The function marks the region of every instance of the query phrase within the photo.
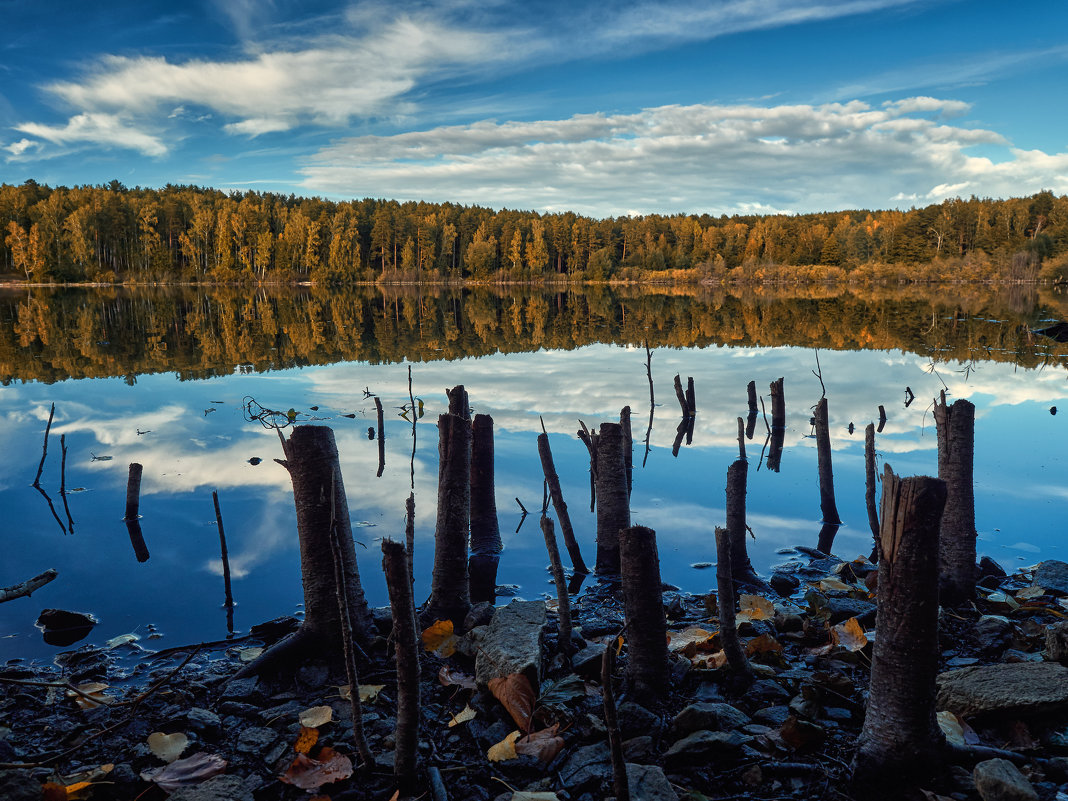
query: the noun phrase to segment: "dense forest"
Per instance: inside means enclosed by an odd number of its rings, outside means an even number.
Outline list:
[[[655,215],[594,219],[570,213],[543,214],[451,204],[366,199],[341,202],[268,193],[234,192],[170,185],[160,189],[127,188],[116,180],[105,186],[49,187],[29,181],[19,186],[0,184],[0,272],[34,283],[93,282],[265,282],[528,281],[800,282],[1019,281],[1068,278],[1068,198],[1044,191],[1024,199],[956,199],[905,211],[844,211],[788,216]]]
[[[376,363],[441,360],[544,348],[570,349],[594,343],[652,347],[773,346],[910,351],[936,361],[1011,361],[1026,367],[1068,363],[1068,346],[1032,333],[1042,318],[1068,317],[1068,299],[1047,289],[1039,295],[1033,286],[1012,287],[993,296],[979,288],[859,287],[846,290],[817,286],[795,287],[788,292],[742,287],[738,291],[593,287],[544,293],[528,287],[460,289],[402,286],[336,288],[316,287],[38,288],[0,290],[0,383],[123,376],[132,383],[140,373],[174,372],[181,380],[354,360]]]

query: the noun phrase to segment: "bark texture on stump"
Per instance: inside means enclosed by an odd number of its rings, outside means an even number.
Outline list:
[[[502,547],[495,497],[493,421],[490,415],[476,414],[472,423],[472,448],[470,478],[470,546],[472,553],[483,555],[499,553]]]
[[[305,616],[298,630],[271,648],[236,674],[235,678],[276,670],[290,669],[299,661],[317,652],[341,659],[343,644],[342,625],[339,607],[339,586],[334,568],[335,548],[331,546],[332,528],[344,586],[344,606],[348,608],[354,644],[365,647],[373,631],[373,622],[362,588],[355,553],[348,508],[333,430],[322,426],[302,425],[294,427],[288,439],[282,439],[286,459],[279,462],[288,469],[293,487],[300,553]]]
[[[735,674],[748,676],[751,672],[751,668],[740,643],[735,623],[736,603],[732,573],[732,539],[727,529],[715,527],[715,541],[717,553],[717,599],[721,641],[728,666]]]
[[[622,563],[622,587],[627,630],[628,660],[626,671],[627,682],[636,699],[652,700],[662,696],[667,688],[668,662],[666,619],[662,599],[662,586],[655,532],[647,527],[635,526],[619,531],[620,554]]]
[[[945,482],[925,476],[900,479],[887,466],[883,476],[878,583],[878,616],[871,671],[869,700],[853,766],[854,790],[874,796],[927,777],[937,765],[944,740],[935,719],[936,676],[938,667],[938,532],[946,495]]]
[[[471,606],[468,582],[468,535],[470,515],[471,420],[449,412],[439,416],[439,465],[438,500],[435,533],[435,547],[431,595],[427,608],[428,619],[452,620],[458,631]],[[461,393],[450,394],[450,406],[454,397],[460,397]]]
[[[976,539],[973,474],[975,406],[962,398],[947,407],[944,391],[934,408],[938,447],[938,477],[946,482],[947,496],[941,525],[939,554],[941,595],[943,604],[952,606],[974,597],[976,578]]]
[[[619,541],[620,531],[630,526],[630,515],[623,444],[622,427],[617,423],[602,423],[596,440],[597,552],[595,571],[599,574],[618,574],[620,570],[620,550]]]
[[[538,434],[537,442],[539,455],[545,479],[556,514],[560,523],[561,533],[573,567],[574,571],[580,573],[590,573],[584,561],[576,539],[566,504],[563,497],[559,478],[555,467],[547,433]]]
[[[823,396],[817,404],[815,412],[815,435],[817,446],[819,487],[821,512],[824,524],[837,525],[841,523],[836,505],[833,481],[833,471],[832,467],[827,398]]]
[[[397,670],[397,722],[395,736],[394,774],[402,793],[409,794],[417,789],[418,746],[420,694],[419,635],[415,617],[414,599],[408,573],[407,555],[404,545],[387,539],[382,542],[383,564],[391,606]]]
[[[754,573],[747,551],[746,501],[748,464],[745,459],[738,459],[729,466],[727,474],[726,497],[726,519],[730,542],[730,572],[733,579],[747,581]]]

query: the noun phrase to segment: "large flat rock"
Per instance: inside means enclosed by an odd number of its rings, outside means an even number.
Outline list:
[[[542,630],[546,622],[546,612],[544,601],[523,601],[513,600],[509,605],[497,609],[481,638],[476,659],[476,681],[481,685],[487,684],[490,679],[514,673],[522,673],[526,675],[536,690],[539,685],[542,656],[540,640]]]
[[[1041,587],[1059,594],[1068,595],[1068,563],[1057,560],[1047,560],[1040,563],[1036,568],[1033,579],[1033,586]]]
[[[1068,711],[1068,667],[1056,663],[1035,662],[1031,663],[1012,663],[967,667],[940,674],[937,680],[937,709],[948,710],[964,717],[991,714],[1009,714],[1023,716],[1034,716]]]

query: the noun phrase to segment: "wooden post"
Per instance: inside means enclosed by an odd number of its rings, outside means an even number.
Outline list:
[[[772,404],[772,417],[770,437],[770,446],[767,459],[767,467],[774,472],[780,472],[781,459],[785,436],[785,416],[784,379],[780,378],[770,384],[770,389]]]
[[[55,410],[54,401],[51,405],[49,417],[46,426],[42,449],[42,455],[36,475],[32,486],[39,487],[40,477],[42,473],[47,453],[48,440],[51,424],[52,424]]]
[[[630,512],[626,481],[622,429],[618,423],[601,423],[596,443],[596,449],[597,541],[596,573],[601,574],[618,574],[620,570],[620,551],[619,541],[620,531],[630,526]]]
[[[746,459],[744,422],[742,417],[737,418],[738,437],[739,459]]]
[[[633,470],[633,437],[631,423],[631,406],[624,406],[620,413],[620,424],[622,429],[625,467],[626,471],[628,499],[632,492]]]
[[[419,639],[405,547],[401,544],[385,538],[382,543],[383,564],[391,606],[397,670],[397,719],[395,735],[394,775],[402,793],[410,794],[417,789],[419,714],[420,706],[420,690]]]
[[[219,501],[217,491],[213,491],[212,495],[217,525],[220,541],[221,557],[223,572],[225,598],[224,605],[228,612],[228,631],[233,634],[233,611],[234,603],[232,594],[231,577],[228,556],[228,551]]]
[[[470,518],[470,502],[471,420],[453,413],[439,415],[439,465],[438,500],[435,533],[435,546],[431,596],[427,608],[427,617],[431,622],[436,619],[450,619],[459,630],[471,606],[469,588],[468,565],[468,533]],[[450,406],[466,408],[466,403],[461,404],[456,398],[465,399],[466,394],[459,387],[450,397]]]
[[[729,466],[727,473],[726,498],[726,519],[730,542],[730,561],[732,578],[736,581],[749,581],[755,574],[747,554],[747,546],[746,503],[748,463],[743,459],[738,459]]]
[[[752,440],[754,435],[758,409],[757,406],[757,394],[755,381],[750,381],[747,386],[748,405],[748,409],[745,434],[747,439]]]
[[[878,583],[879,612],[872,661],[869,696],[864,723],[853,764],[853,783],[856,790],[895,787],[928,778],[938,764],[940,748],[945,743],[935,719],[935,680],[938,668],[938,552],[939,527],[946,498],[945,482],[931,477],[898,478],[887,465],[883,475]]]
[[[876,476],[875,427],[874,423],[869,423],[865,429],[865,468],[866,490],[865,497],[869,526],[873,535],[874,546],[873,551],[873,561],[877,560],[880,525],[876,500]]]
[[[376,408],[377,422],[377,432],[379,463],[377,473],[377,477],[382,477],[385,465],[385,444],[384,413],[383,406],[380,398],[375,395],[374,400]]]
[[[641,526],[623,528],[619,533],[619,544],[622,567],[622,585],[629,657],[626,673],[628,684],[636,699],[650,701],[663,696],[667,688],[668,669],[666,620],[662,600],[662,587],[655,533],[652,529]]]
[[[544,476],[557,517],[560,523],[561,533],[573,567],[576,572],[589,573],[584,561],[576,539],[566,504],[563,497],[558,474],[555,467],[547,433],[543,431],[537,438],[538,450]]]
[[[558,605],[559,635],[559,644],[560,652],[569,656],[572,650],[571,643],[572,626],[568,590],[556,540],[553,522],[550,518],[543,516],[541,520],[541,526],[550,562],[551,570],[557,593]]]
[[[833,482],[833,473],[831,457],[831,445],[830,441],[827,397],[822,397],[816,406],[815,415],[815,436],[817,445],[818,469],[821,514],[825,525],[839,525],[841,522],[836,505]]]
[[[745,676],[751,675],[752,671],[739,640],[735,623],[736,609],[736,602],[733,582],[732,551],[732,537],[726,528],[715,527],[715,541],[717,553],[717,598],[721,641],[728,666],[736,675]]]
[[[130,463],[129,468],[124,520],[129,521],[138,519],[139,515],[139,495],[143,468],[141,464],[137,463]]]
[[[940,535],[940,582],[942,603],[947,606],[953,606],[975,597],[976,569],[976,537],[973,475],[975,406],[969,400],[959,399],[947,407],[943,390],[934,408],[938,447],[938,476],[946,482],[947,494]]]

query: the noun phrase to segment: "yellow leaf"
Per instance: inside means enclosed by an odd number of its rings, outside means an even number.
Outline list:
[[[621,636],[617,638],[616,651],[615,655],[618,657],[622,650],[624,643],[624,638]]]
[[[358,685],[359,700],[363,703],[371,703],[375,701],[380,691],[384,689],[385,685]],[[339,688],[340,692],[340,697],[344,700],[351,700],[351,693],[349,685],[344,685]]]
[[[259,657],[266,650],[262,647],[249,647],[238,649],[237,654],[240,661],[244,663],[248,663],[253,661]]]
[[[88,797],[84,791],[91,787],[92,783],[87,781],[83,781],[66,786],[66,798],[70,801],[76,801]]]
[[[699,650],[710,650],[714,647],[712,642],[717,633],[709,631],[699,627],[690,627],[680,632],[669,632],[669,652],[678,653],[692,660]]]
[[[846,622],[831,627],[831,641],[853,652],[861,650],[868,644],[868,639],[859,623],[855,617],[851,617]]]
[[[745,648],[747,656],[751,656],[762,653],[773,652],[782,652],[783,648],[781,644],[773,637],[767,634],[762,634],[748,641]]]
[[[425,650],[431,651],[444,658],[450,656],[455,652],[458,639],[454,632],[453,622],[449,620],[442,621],[438,620],[422,632],[422,639]]]
[[[739,598],[740,611],[736,614],[736,622],[764,620],[774,618],[775,611],[773,602],[762,596],[747,594],[742,594]]]
[[[820,589],[824,591],[839,591],[846,592],[855,589],[854,585],[847,584],[839,579],[831,578],[825,578],[819,582]]]
[[[317,728],[333,720],[333,710],[331,706],[327,705],[322,705],[303,710],[298,717],[300,724],[305,727],[312,728]]]
[[[308,754],[312,747],[317,743],[319,736],[319,732],[317,728],[311,728],[302,725],[300,732],[294,746],[295,752],[299,754]]]
[[[452,727],[475,718],[477,715],[476,711],[471,708],[470,705],[465,705],[465,708],[454,716],[448,723],[448,727]]]
[[[1033,586],[1020,589],[1015,595],[1016,599],[1021,601],[1032,600],[1040,597],[1044,595],[1046,591],[1043,587]]]
[[[493,762],[504,761],[516,758],[518,755],[515,748],[515,743],[521,733],[517,730],[511,733],[503,740],[489,748],[487,752],[487,758]]]
[[[157,731],[149,735],[147,739],[147,744],[155,756],[167,763],[171,763],[180,757],[189,744],[189,739],[185,734],[180,732],[169,734]]]

